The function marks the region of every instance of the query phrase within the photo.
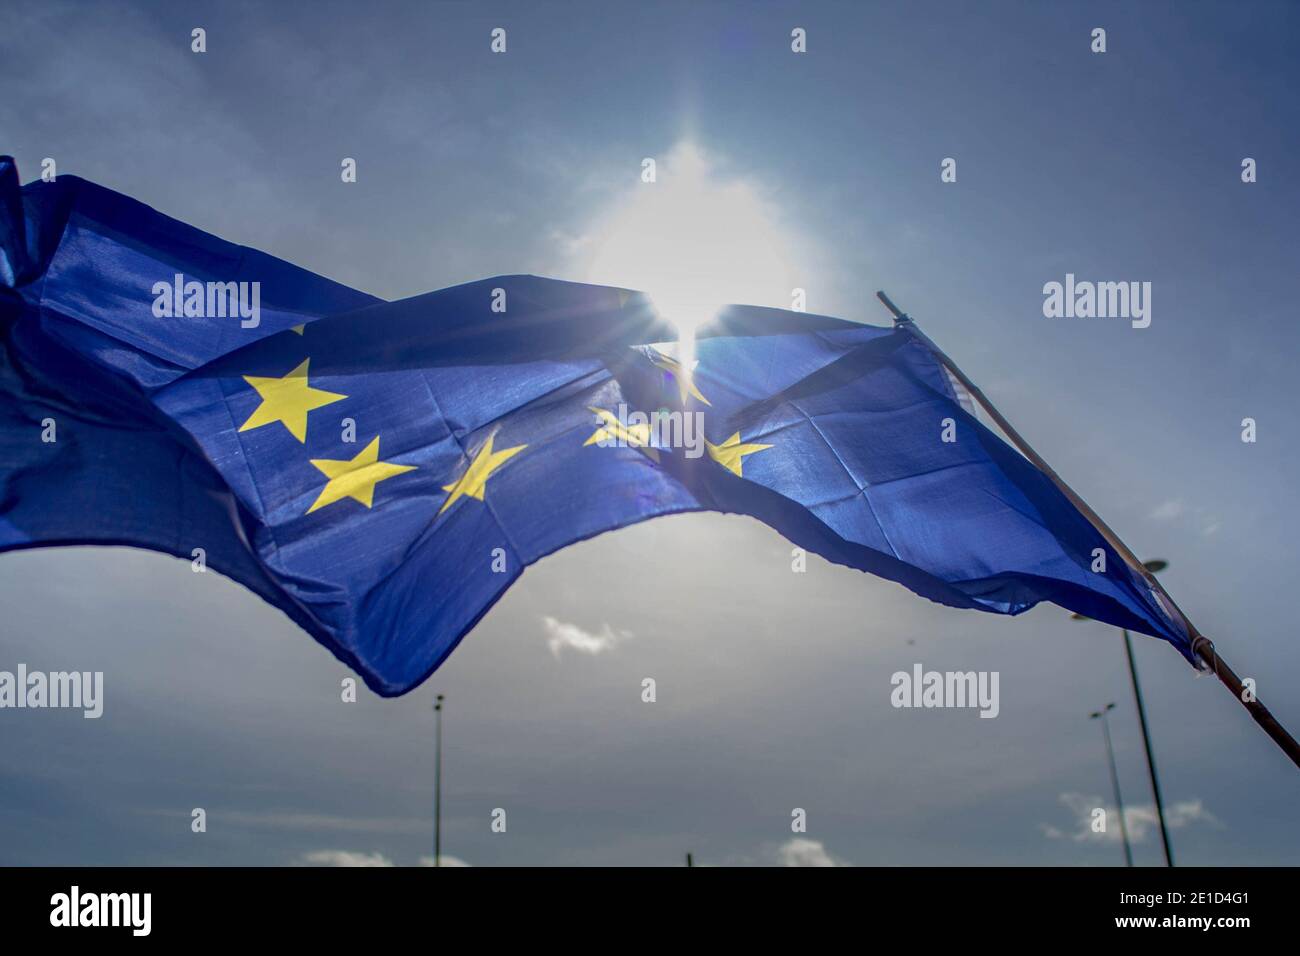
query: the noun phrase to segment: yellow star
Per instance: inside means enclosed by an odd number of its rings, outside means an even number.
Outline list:
[[[376,436],[366,447],[351,460],[312,459],[310,463],[330,479],[315,501],[306,513],[310,513],[331,503],[349,497],[368,508],[372,507],[375,485],[382,480],[413,470],[415,466],[390,464],[379,460],[379,436]]]
[[[292,331],[301,336],[305,333],[305,323],[297,325],[291,327]]]
[[[712,405],[698,389],[694,382],[692,371],[684,368],[677,360],[659,351],[651,345],[650,361],[656,366],[671,373],[678,384],[681,404],[685,407],[688,395],[697,399],[705,405]]]
[[[740,433],[736,432],[718,446],[706,440],[706,448],[710,457],[738,476],[743,477],[742,468],[744,457],[759,451],[773,447],[769,444],[740,444]]]
[[[238,431],[243,432],[279,421],[301,443],[305,443],[308,412],[343,399],[348,396],[310,387],[308,376],[309,359],[305,359],[301,364],[282,377],[242,376],[261,396],[262,402]]]
[[[642,424],[626,425],[608,410],[589,406],[589,410],[593,412],[603,424],[584,442],[584,447],[604,441],[622,442],[628,446],[640,449],[655,461],[659,462],[659,452],[650,446],[651,431],[649,423]]]
[[[483,502],[486,482],[496,469],[527,446],[521,445],[497,451],[493,450],[494,435],[489,435],[488,439],[475,455],[465,473],[454,484],[443,486],[443,490],[451,493],[438,512],[439,516],[461,497],[471,497]]]

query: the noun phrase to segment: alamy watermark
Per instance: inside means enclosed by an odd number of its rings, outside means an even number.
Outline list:
[[[239,317],[241,328],[256,328],[260,323],[260,281],[201,282],[197,280],[186,281],[183,274],[176,273],[172,282],[162,281],[154,283],[151,290],[154,297],[152,312],[155,317],[218,318]]]
[[[1049,318],[1129,318],[1133,328],[1147,328],[1151,323],[1152,285],[1150,281],[1134,281],[1106,282],[1076,281],[1074,273],[1066,273],[1065,282],[1050,281],[1043,285],[1043,315]]]
[[[100,893],[82,892],[78,885],[72,885],[68,893],[56,893],[51,898],[50,926],[55,927],[129,927],[135,937],[148,936],[151,931],[151,892]]]
[[[592,442],[600,447],[633,447],[657,449],[670,448],[682,448],[686,458],[694,459],[703,456],[705,449],[703,412],[660,409],[652,412],[630,411],[625,403],[620,403],[615,411],[597,408],[591,409],[599,426]]]
[[[891,705],[896,708],[978,708],[980,718],[996,718],[1000,712],[999,693],[999,671],[940,672],[923,670],[923,664],[915,663],[911,672],[899,671],[893,674],[890,682],[893,687],[890,698]]]
[[[83,717],[89,719],[99,718],[103,712],[103,672],[52,672],[28,671],[27,665],[19,663],[16,672],[0,671],[0,708],[58,708],[83,709]]]

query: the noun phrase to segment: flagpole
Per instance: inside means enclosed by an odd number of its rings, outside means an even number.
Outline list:
[[[983,393],[937,345],[917,327],[914,321],[897,307],[882,290],[876,295],[893,316],[896,328],[904,328],[930,349],[935,358],[956,378],[994,421],[1017,449],[1047,477],[1085,517],[1135,572],[1164,600],[1185,626],[1192,639],[1191,651],[1227,687],[1261,727],[1296,765],[1300,768],[1300,745],[1261,702],[1246,690],[1240,678],[1218,654],[1213,642],[1199,632],[1156,578],[1086,502],[1063,480],[998,411]]]

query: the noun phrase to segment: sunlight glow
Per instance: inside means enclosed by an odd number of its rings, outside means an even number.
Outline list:
[[[588,234],[585,281],[646,291],[659,314],[676,325],[680,334],[677,359],[688,369],[692,367],[695,334],[723,305],[734,303],[790,308],[793,288],[805,284],[797,277],[791,242],[778,224],[775,209],[752,182],[725,176],[710,157],[691,141],[682,141],[658,162],[656,183],[637,182],[628,195],[595,222]]]

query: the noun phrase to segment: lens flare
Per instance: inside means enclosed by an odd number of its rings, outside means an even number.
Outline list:
[[[676,357],[688,374],[694,363],[696,333],[726,304],[737,303],[790,308],[793,287],[802,286],[791,244],[771,204],[751,181],[727,176],[709,156],[691,141],[679,142],[657,166],[655,182],[639,182],[592,225],[582,246],[586,254],[584,281],[646,291],[658,313],[679,329]]]

